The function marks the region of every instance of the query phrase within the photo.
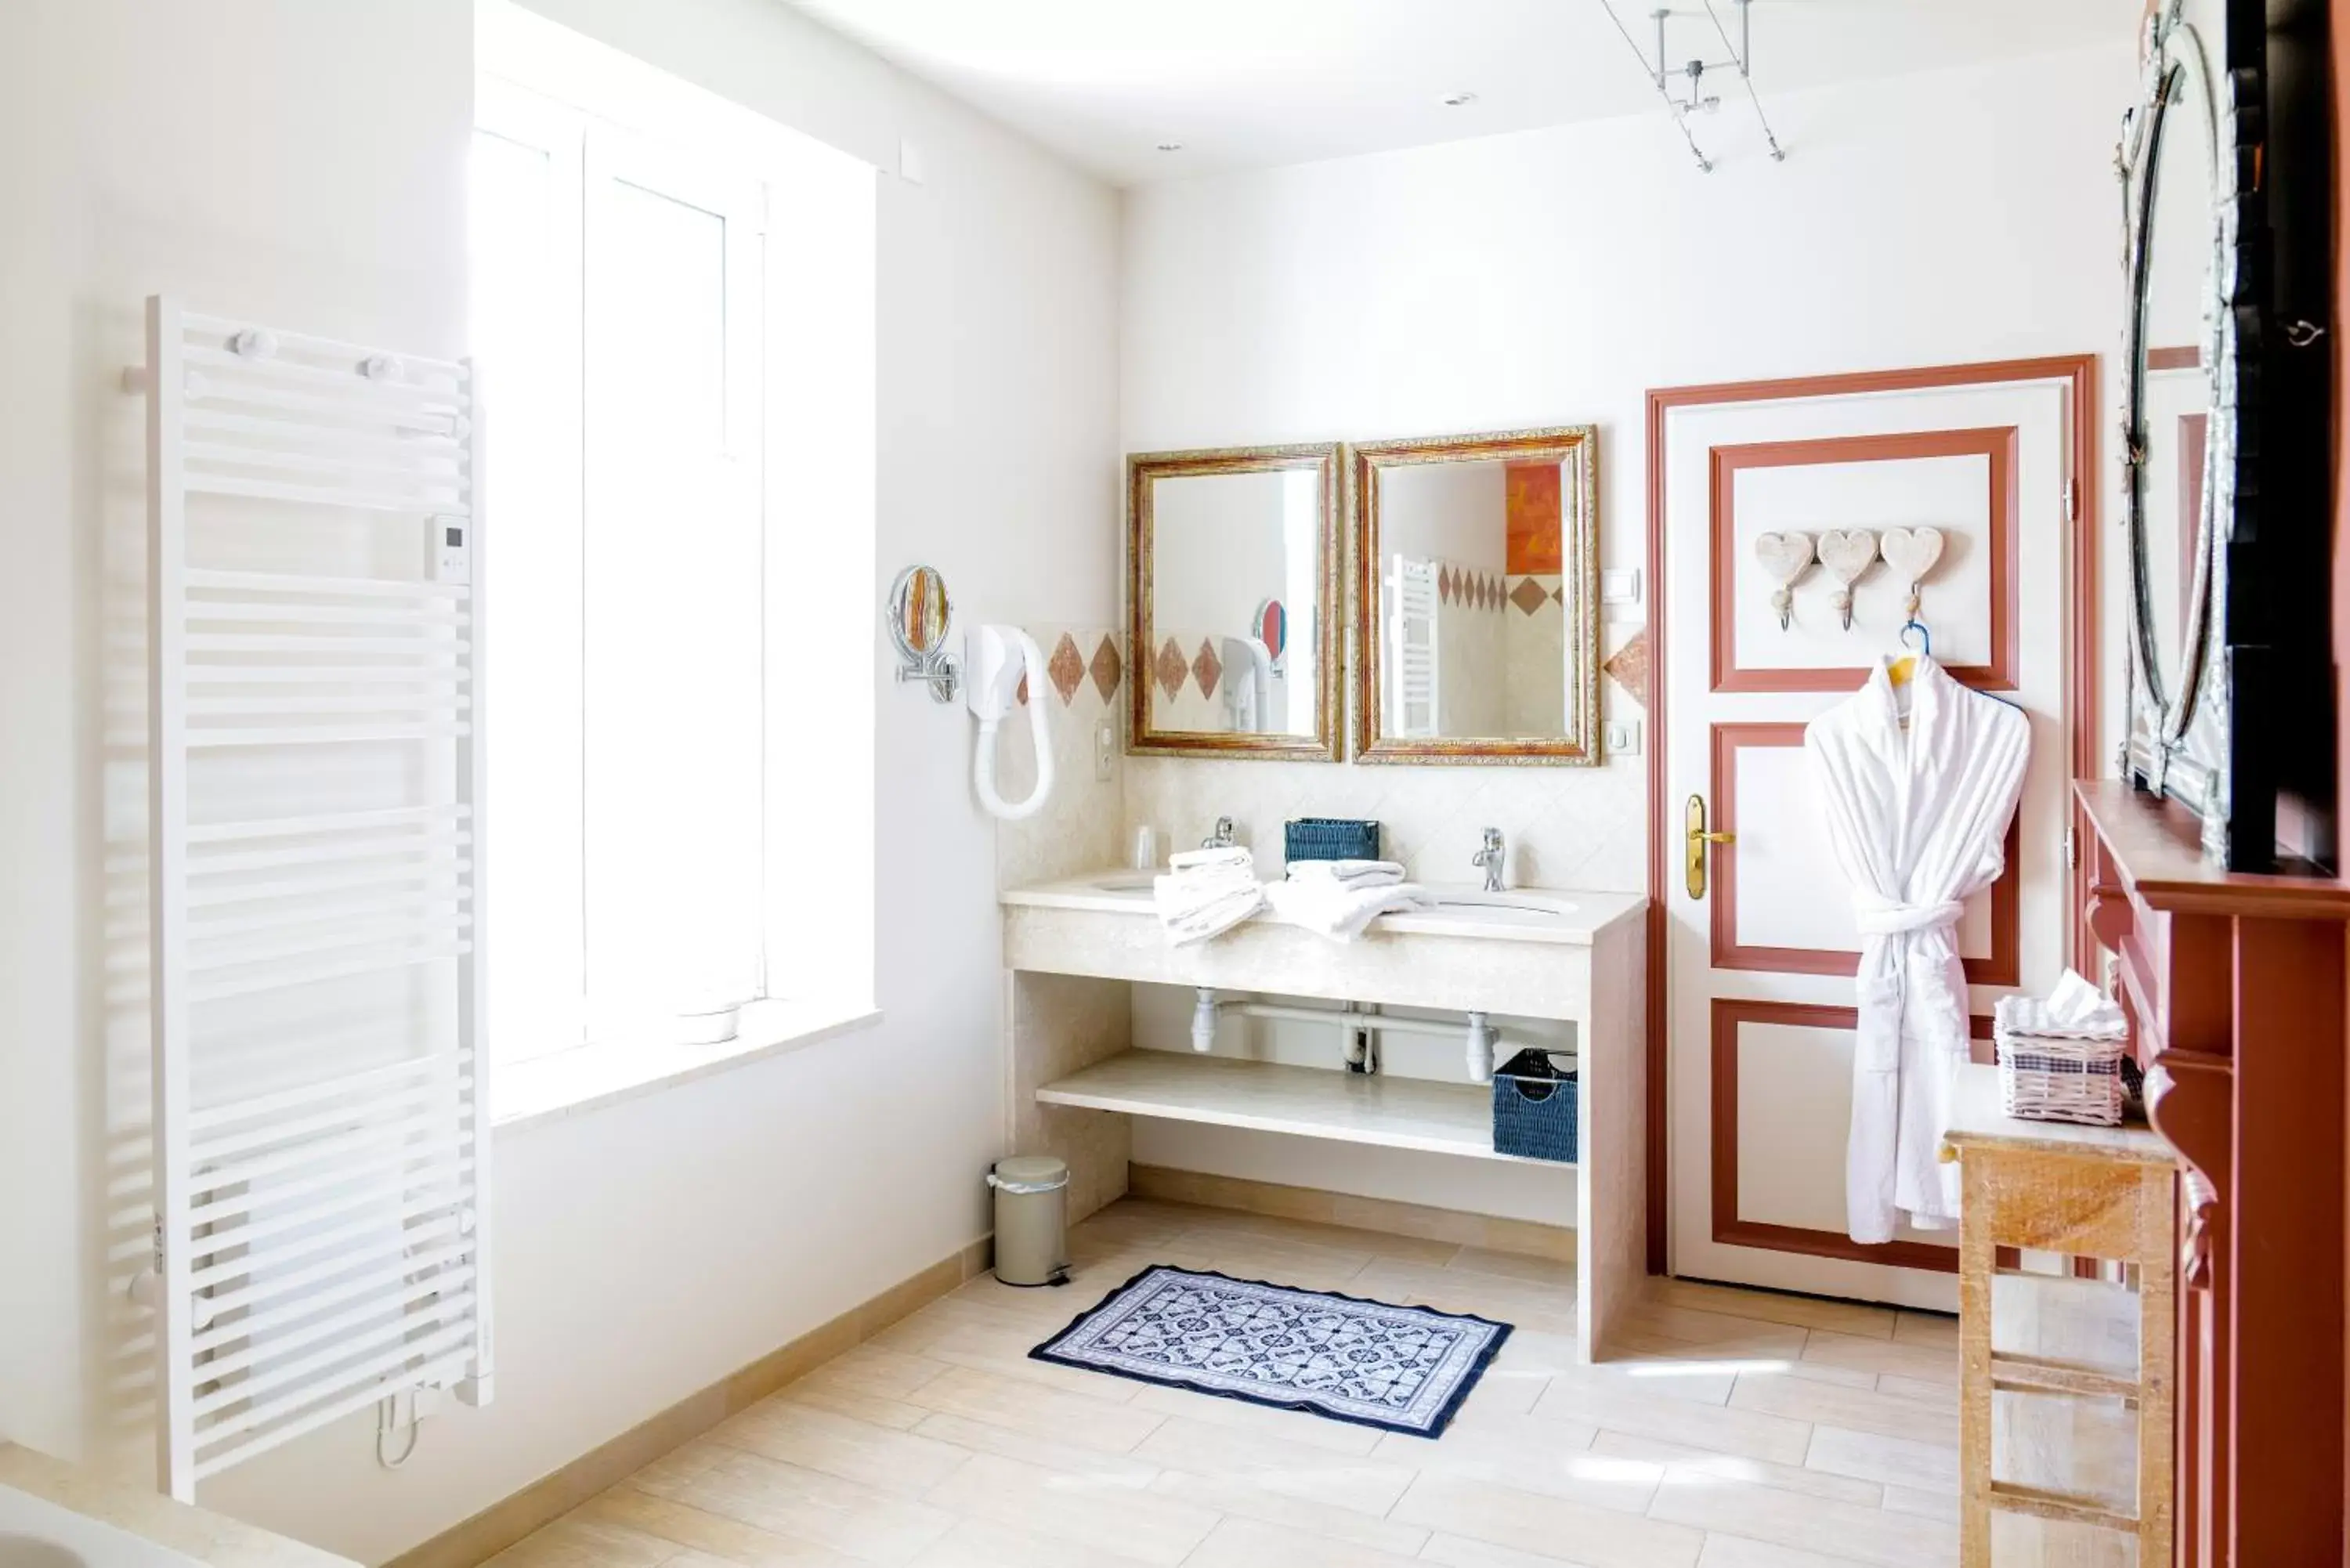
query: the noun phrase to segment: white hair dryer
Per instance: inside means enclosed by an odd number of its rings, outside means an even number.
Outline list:
[[[973,753],[973,787],[982,804],[993,816],[1015,821],[1036,813],[1049,797],[1055,777],[1047,725],[1045,662],[1038,645],[1029,634],[1017,627],[981,626],[967,635],[962,675],[966,701],[980,725]],[[999,727],[1017,701],[1017,691],[1024,672],[1030,677],[1031,691],[1027,706],[1035,763],[1035,782],[1025,800],[1007,804],[996,791],[995,755]]]

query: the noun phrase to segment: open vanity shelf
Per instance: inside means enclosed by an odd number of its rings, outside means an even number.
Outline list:
[[[1187,1122],[1320,1140],[1335,1170],[1341,1143],[1512,1164],[1513,1172],[1483,1168],[1482,1176],[1548,1188],[1557,1207],[1536,1221],[1574,1232],[1575,1324],[1579,1349],[1603,1355],[1614,1322],[1646,1289],[1645,898],[1633,894],[1534,888],[1496,903],[1454,898],[1426,912],[1377,921],[1358,941],[1342,945],[1275,919],[1253,919],[1199,946],[1169,948],[1152,909],[1150,891],[1128,872],[1103,872],[1003,892],[1009,1055],[1005,1085],[1007,1151],[1059,1155],[1070,1164],[1070,1213],[1081,1217],[1126,1192],[1137,1121]],[[1481,1013],[1547,1039],[1572,1039],[1577,1065],[1578,1161],[1574,1166],[1499,1154],[1492,1147],[1490,1087],[1466,1078],[1345,1072],[1336,1039],[1326,1066],[1164,1048],[1137,1032],[1176,1033],[1203,990],[1246,1007],[1249,996],[1394,1012]],[[1180,994],[1137,1004],[1137,987],[1172,988]],[[1461,1189],[1431,1173],[1430,1198]],[[1461,1062],[1458,1036],[1438,1052],[1448,1064]],[[1547,1184],[1523,1168],[1547,1166],[1561,1174]]]
[[[1215,1124],[1345,1142],[1538,1165],[1564,1165],[1497,1152],[1492,1147],[1490,1090],[1485,1086],[1151,1050],[1130,1050],[1037,1088],[1035,1098],[1041,1103],[1166,1119]]]

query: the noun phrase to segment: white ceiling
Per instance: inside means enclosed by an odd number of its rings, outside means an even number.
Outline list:
[[[790,0],[797,7],[1097,173],[1122,184],[1316,160],[1638,112],[1665,111],[1598,0]],[[2128,40],[2145,0],[1754,0],[1754,84],[1764,96],[1826,83]],[[1700,0],[1679,0],[1668,36],[1675,59],[1724,54]],[[1616,13],[1652,53],[1654,0],[1615,0]],[[1724,97],[1723,119],[1739,109],[1734,76],[1709,85]],[[1440,99],[1462,88],[1479,95],[1473,106],[1447,109]],[[1737,31],[1733,0],[1712,0],[1722,24]],[[1160,141],[1181,142],[1180,152],[1156,151]]]

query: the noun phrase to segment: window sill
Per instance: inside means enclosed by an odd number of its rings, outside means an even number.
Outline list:
[[[751,1003],[743,1009],[736,1038],[716,1044],[681,1046],[587,1045],[525,1060],[494,1072],[492,1082],[493,1127],[504,1129],[556,1118],[665,1088],[880,1024],[884,1014],[878,1009],[856,1004],[771,1001]]]

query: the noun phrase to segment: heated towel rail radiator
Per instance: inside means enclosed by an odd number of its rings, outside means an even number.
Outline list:
[[[140,1293],[157,1310],[159,1455],[163,1487],[186,1501],[197,1480],[400,1392],[434,1386],[483,1404],[492,1386],[480,925],[483,919],[478,427],[472,365],[406,356],[197,315],[159,297],[146,306],[147,361],[129,379],[146,397],[152,1130],[155,1264]]]
[[[1388,711],[1383,724],[1399,737],[1432,737],[1441,733],[1439,563],[1433,560],[1415,560],[1398,556],[1389,575],[1388,672]]]

